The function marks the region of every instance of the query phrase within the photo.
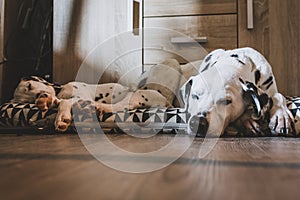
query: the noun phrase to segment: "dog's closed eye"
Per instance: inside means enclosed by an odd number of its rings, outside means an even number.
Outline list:
[[[199,95],[195,94],[192,94],[192,99],[195,100],[199,100],[200,99]]]
[[[225,105],[229,105],[233,103],[231,99],[221,99],[217,101],[217,104],[221,105],[219,104]]]

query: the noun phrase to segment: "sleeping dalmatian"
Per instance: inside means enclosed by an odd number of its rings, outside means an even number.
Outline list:
[[[170,104],[162,94],[155,90],[139,90],[141,89],[133,90],[117,83],[95,84],[88,84],[80,82],[70,82],[64,85],[60,86],[50,83],[40,77],[32,76],[27,78],[22,79],[15,90],[12,102],[23,103],[35,103],[37,107],[43,111],[46,111],[54,107],[58,107],[58,112],[55,121],[55,129],[58,131],[63,132],[67,130],[71,123],[72,119],[71,111],[73,104],[79,101],[84,100],[91,102],[99,112],[109,112],[123,110],[126,108],[129,109],[144,108],[153,106],[170,107]]]
[[[264,57],[258,52],[251,48],[239,48],[241,49],[229,50],[217,49],[206,56],[199,69],[199,74],[191,77],[183,86],[181,90],[182,97],[187,111],[191,114],[188,124],[188,133],[204,135],[206,134],[215,135],[223,134],[227,128],[232,126],[237,127],[242,130],[249,130],[254,133],[260,132],[263,128],[258,121],[266,121],[268,127],[272,134],[287,134],[293,131],[294,125],[294,120],[293,116],[286,105],[286,99],[278,92],[274,76],[270,65]]]

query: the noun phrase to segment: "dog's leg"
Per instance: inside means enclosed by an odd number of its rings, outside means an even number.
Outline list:
[[[55,121],[55,128],[57,131],[64,132],[67,130],[71,123],[72,119],[71,111],[73,102],[73,99],[68,99],[64,100],[61,100],[58,107],[58,112]]]
[[[294,118],[292,114],[286,105],[286,100],[282,94],[278,93],[277,93],[273,96],[272,101],[273,99],[273,106],[271,110],[271,117],[269,126],[273,134],[288,134],[292,132],[293,130],[294,122]]]
[[[133,110],[134,109],[140,108],[161,107],[172,107],[172,106],[167,100],[164,96],[157,91],[153,90],[138,90],[134,92],[129,92],[125,98],[121,101],[114,104],[107,104],[96,102],[96,107],[99,112],[107,112],[105,113],[117,111],[122,111],[125,109]]]

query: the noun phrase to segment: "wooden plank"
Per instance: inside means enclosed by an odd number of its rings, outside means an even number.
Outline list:
[[[231,49],[237,47],[237,15],[233,14],[234,15],[221,15],[199,16],[172,17],[154,18],[145,18],[144,21],[145,26],[144,35],[144,45],[145,51],[144,56],[145,64],[153,64],[158,63],[168,58],[175,58],[181,63],[186,63],[188,61],[200,60],[208,54],[206,53],[218,48]],[[172,43],[172,38],[187,38],[187,40],[203,38],[207,38],[204,43]]]
[[[4,51],[3,53],[4,47],[4,0],[0,0],[0,64],[0,82],[0,103],[2,103],[2,83],[3,77],[2,79],[3,73],[3,65]]]
[[[162,16],[170,16],[187,15],[210,14],[216,14],[235,13],[237,12],[236,7],[236,0],[180,0],[182,1],[174,0],[144,0],[145,4],[145,17]]]
[[[211,152],[203,159],[199,159],[197,155],[203,142],[203,138],[196,138],[185,154],[172,164],[160,170],[143,174],[133,174],[120,172],[103,165],[92,157],[85,148],[77,135],[67,135],[34,135],[28,136],[0,135],[0,190],[2,199],[35,199],[39,198],[48,199],[143,199],[220,199],[259,199],[269,200],[278,199],[298,199],[300,193],[299,189],[300,163],[300,141],[296,138],[227,138],[219,139]],[[173,139],[173,135],[157,135],[148,139],[140,139],[122,134],[108,135],[108,138],[116,145],[125,150],[139,153],[153,151],[166,145]],[[136,162],[135,160],[128,161],[124,158],[119,158],[125,162]]]
[[[300,31],[299,23],[300,17],[298,13],[300,5],[300,1],[294,0],[281,1],[279,0],[254,0],[254,29],[250,30],[247,29],[247,14],[246,1],[239,1],[238,9],[239,17],[239,47],[251,46],[261,52],[265,56],[272,66],[279,91],[286,95],[296,96],[300,96],[300,79],[298,78],[300,71],[299,63],[300,55],[299,45]]]
[[[300,1],[296,0],[287,0],[285,1],[275,0],[270,1],[270,62],[273,67],[273,72],[274,72],[279,90],[285,95],[298,96],[300,95],[300,81],[299,77],[300,71],[300,25],[299,27],[300,19],[299,11],[300,9]]]

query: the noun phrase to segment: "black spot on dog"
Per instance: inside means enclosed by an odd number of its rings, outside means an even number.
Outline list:
[[[83,87],[86,87],[88,85],[84,84],[83,83]]]
[[[205,62],[209,62],[211,60],[212,56],[212,54],[208,56],[207,56],[205,60]]]
[[[211,66],[211,69],[217,62],[216,60]]]
[[[111,93],[106,93],[105,97],[108,97],[110,94]]]
[[[148,98],[145,98],[145,101],[148,102],[149,101]]]
[[[107,102],[104,100],[101,102],[106,104]]]
[[[161,94],[163,93],[159,90],[156,90]]]
[[[115,99],[117,97],[114,95],[113,94],[112,99]]]
[[[201,72],[201,73],[205,71],[209,68],[210,64],[209,62],[205,67]]]
[[[146,90],[149,88],[147,87],[142,88],[145,90]]]
[[[120,95],[123,93],[121,92],[117,93]]]
[[[144,97],[146,96],[142,95],[141,94],[142,98],[146,98]]]
[[[272,86],[274,82],[272,80],[266,88],[267,89],[268,89]]]
[[[261,77],[261,74],[259,70],[258,69],[255,73],[255,82],[257,85]]]
[[[96,101],[103,99],[103,94],[101,93],[100,92],[99,97],[96,97],[95,100]]]
[[[112,90],[114,88],[112,87],[108,88]]]
[[[241,78],[239,78],[240,82],[244,84],[245,84],[244,80]]]
[[[239,58],[238,54],[232,54],[231,57],[238,58]]]
[[[74,85],[73,84],[73,88],[78,89],[78,87]]]
[[[273,76],[271,76],[262,84],[264,85],[266,85],[271,84],[269,83],[273,81]]]

